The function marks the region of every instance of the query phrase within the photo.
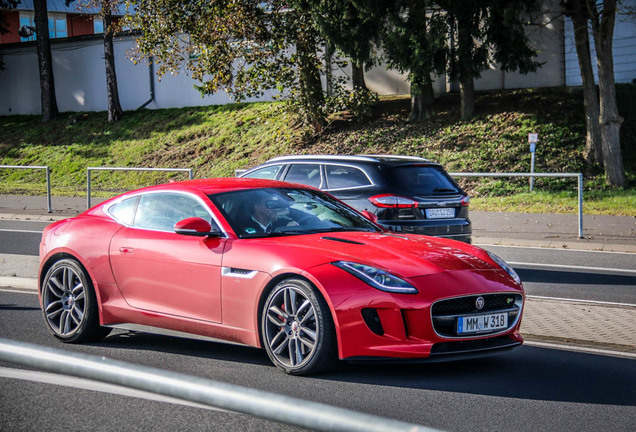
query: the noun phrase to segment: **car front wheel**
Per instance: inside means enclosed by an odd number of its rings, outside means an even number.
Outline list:
[[[270,358],[275,365],[291,375],[303,375],[326,371],[334,366],[337,360],[335,331],[327,303],[310,283],[301,279],[288,279],[279,283],[270,293],[264,305],[262,313],[261,327],[265,348]]]

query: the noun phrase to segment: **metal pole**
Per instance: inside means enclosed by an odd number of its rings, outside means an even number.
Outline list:
[[[189,179],[192,180],[193,180],[193,170],[191,169],[189,169]]]
[[[534,174],[535,162],[535,152],[532,152],[531,155],[531,174]],[[532,175],[530,178],[530,192],[534,191],[533,190],[534,177]]]
[[[47,193],[48,213],[52,213],[52,207],[51,192],[50,171],[50,170],[48,166],[46,166],[46,173]]]
[[[581,239],[583,238],[583,174],[579,172],[578,177],[578,206],[579,228],[579,234],[578,238]]]
[[[91,168],[87,168],[87,209],[90,209],[91,205],[91,181],[90,176]]]
[[[78,353],[73,353],[0,338],[0,359],[52,372],[114,384],[242,413],[309,429],[324,431],[373,432],[426,432],[435,430],[424,426],[412,424],[309,401],[186,375]]]

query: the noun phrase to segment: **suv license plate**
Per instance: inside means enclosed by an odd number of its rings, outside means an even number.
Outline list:
[[[508,313],[499,313],[497,314],[493,314],[474,316],[459,317],[457,323],[457,334],[462,335],[474,333],[489,332],[496,330],[506,329],[508,326]]]
[[[426,217],[430,219],[449,218],[455,218],[455,208],[433,208],[431,209],[426,209]]]

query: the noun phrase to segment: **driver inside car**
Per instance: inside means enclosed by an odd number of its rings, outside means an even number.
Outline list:
[[[289,208],[294,202],[281,196],[265,192],[259,191],[256,196],[253,207],[253,212],[248,222],[248,226],[245,228],[245,232],[249,234],[272,232],[281,227],[286,226],[298,226],[298,223],[289,216]]]

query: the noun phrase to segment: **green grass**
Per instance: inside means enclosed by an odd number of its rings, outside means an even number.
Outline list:
[[[423,156],[443,164],[449,172],[528,172],[530,168],[527,133],[539,133],[536,157],[536,172],[583,172],[585,176],[585,214],[636,215],[636,188],[618,191],[606,186],[601,167],[585,165],[582,155],[585,139],[582,94],[561,89],[542,89],[479,93],[475,118],[468,122],[459,121],[459,95],[445,95],[436,102],[434,117],[424,123],[407,124],[409,98],[384,96],[375,108],[374,118],[364,122],[350,121],[346,115],[332,118],[331,124],[318,136],[297,123],[282,103],[233,104],[220,106],[126,112],[123,121],[108,124],[106,113],[66,113],[45,126],[38,116],[0,116],[0,165],[49,165],[54,195],[83,196],[86,190],[86,166],[193,168],[196,178],[233,176],[235,169],[251,167],[275,156],[290,154],[334,154],[389,153]],[[464,179],[457,180],[472,195],[472,208],[476,210],[569,213],[576,211],[576,181],[572,179],[535,179],[535,193],[528,193],[528,179]],[[187,178],[183,173],[96,172],[91,175],[94,196],[107,196],[146,185]],[[632,185],[636,183],[636,113],[632,102],[636,97],[636,85],[621,85],[617,90],[620,111],[625,120],[621,129],[621,142],[627,175]],[[44,172],[0,169],[0,194],[45,194]]]

